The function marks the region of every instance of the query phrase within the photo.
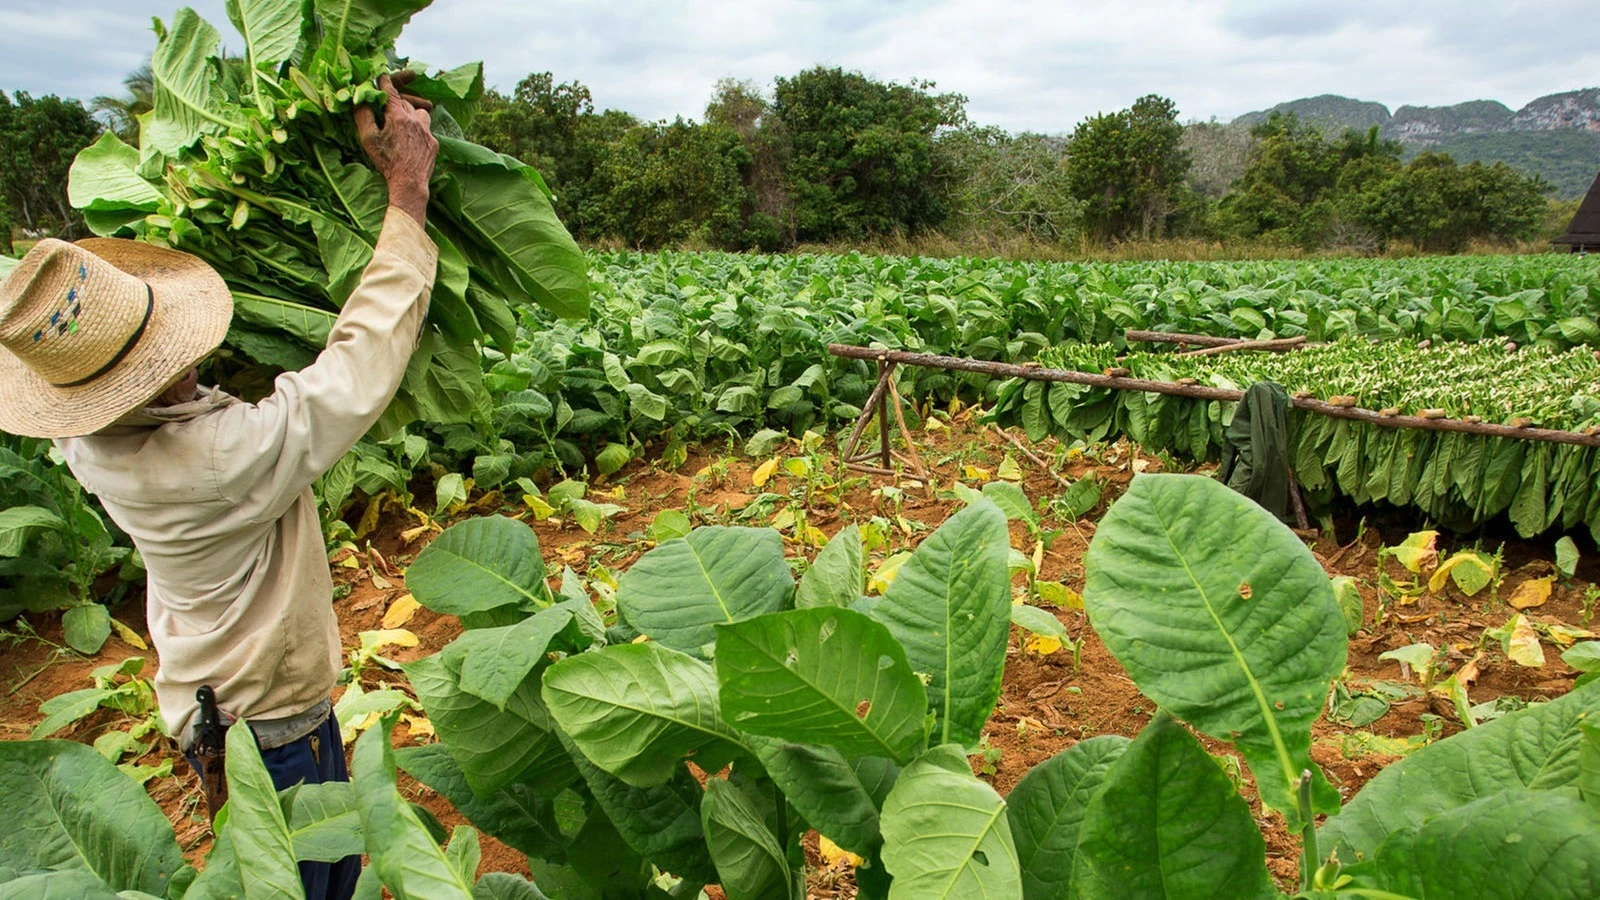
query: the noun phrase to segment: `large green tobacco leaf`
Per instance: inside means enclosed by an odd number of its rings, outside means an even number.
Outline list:
[[[495,252],[530,298],[556,315],[567,318],[587,318],[590,303],[587,260],[558,218],[540,185],[520,172],[493,167],[480,167],[455,174],[447,179],[441,190],[454,216]]]
[[[483,831],[522,853],[535,857],[559,855],[565,843],[557,818],[551,791],[541,791],[524,782],[514,782],[499,790],[480,795],[473,791],[455,758],[442,744],[430,744],[425,746],[401,748],[396,753],[399,766],[419,781],[445,797],[455,809]]]
[[[621,577],[616,593],[620,613],[633,628],[666,646],[689,653],[698,653],[715,639],[714,625],[732,623],[781,609],[793,589],[793,580],[783,554],[782,537],[773,529],[713,526],[696,529],[685,538],[668,541],[644,555]]]
[[[229,19],[245,40],[245,53],[251,69],[273,71],[293,54],[301,37],[303,26],[303,0],[226,0],[226,11]]]
[[[569,752],[595,799],[622,838],[632,849],[657,866],[678,876],[709,883],[716,880],[716,871],[707,850],[702,821],[701,803],[705,792],[685,765],[677,767],[671,779],[662,784],[647,788],[634,787],[597,767],[572,745]]]
[[[796,590],[795,606],[802,609],[826,606],[848,608],[860,598],[864,584],[863,565],[863,546],[859,526],[851,524],[838,532],[825,546],[801,578]]]
[[[1021,878],[1004,802],[991,787],[972,775],[970,766],[959,745],[943,745],[928,751],[900,774],[882,807],[883,862],[894,878],[888,900],[959,900],[972,897],[1018,897],[1021,893]]]
[[[405,672],[431,721],[475,791],[487,794],[511,783],[530,771],[538,778],[570,780],[571,769],[539,694],[537,680],[529,677],[510,694],[502,708],[461,689],[464,650],[453,643],[439,653],[404,665]]]
[[[555,720],[583,753],[599,767],[634,786],[647,787],[668,781],[689,753],[715,755],[739,743],[738,735],[723,722],[718,710],[716,677],[709,664],[651,642],[610,647],[571,657],[554,664],[544,675],[543,698]],[[712,772],[721,767],[708,764],[701,767]]]
[[[463,656],[460,681],[460,689],[486,700],[501,710],[538,664],[544,661],[552,640],[574,622],[571,608],[553,607],[542,611],[516,625],[467,631],[455,641]]]
[[[393,752],[390,742],[391,721],[385,721],[382,726],[369,729],[358,739],[352,762],[353,779],[361,799],[360,808],[368,855],[382,882],[397,900],[471,900],[473,887],[451,863],[424,826],[413,807],[401,797],[396,787]]]
[[[1068,896],[1076,862],[1081,824],[1090,800],[1099,791],[1112,764],[1120,758],[1129,745],[1129,739],[1115,735],[1103,735],[1080,742],[1030,770],[1006,797],[1008,815],[1021,869],[1024,900],[1043,900]]]
[[[902,649],[882,624],[851,610],[827,607],[768,614],[717,628],[715,667],[720,684],[719,697],[724,717],[741,730],[794,742],[830,745],[849,757],[882,756],[907,764],[926,735],[927,694]]]
[[[1371,856],[1389,835],[1405,829],[1415,829],[1435,815],[1511,789],[1549,790],[1573,786],[1579,777],[1584,724],[1600,719],[1600,683],[1593,683],[1550,702],[1515,712],[1431,745],[1385,768],[1320,829],[1323,854],[1336,850],[1343,862]]]
[[[323,31],[326,46],[335,47],[342,46],[354,55],[360,55],[392,44],[412,15],[428,6],[433,0],[313,0],[312,7]]]
[[[904,648],[914,671],[928,676],[926,694],[937,717],[932,742],[974,744],[998,697],[1010,624],[1009,536],[1005,513],[985,498],[956,513],[916,548],[872,613]]]
[[[224,92],[214,61],[220,39],[218,31],[188,7],[176,12],[170,29],[161,38],[151,58],[153,109],[148,118],[142,121],[141,134],[143,146],[171,156],[194,143],[203,134],[224,130],[240,123],[224,112]]]
[[[124,892],[120,894],[111,890],[95,874],[79,869],[34,873],[0,883],[0,900],[142,900],[153,895],[141,893]]]
[[[131,209],[146,213],[155,212],[163,196],[156,187],[135,172],[139,161],[138,150],[121,141],[113,131],[107,130],[96,142],[78,153],[69,170],[68,193],[69,203],[76,208],[88,210],[106,210]]]
[[[294,854],[294,843],[278,794],[259,752],[253,732],[242,722],[228,730],[226,740],[226,773],[228,785],[227,821],[224,827],[229,833],[244,890],[249,898],[304,898],[304,892]]]
[[[484,516],[454,525],[429,544],[406,571],[406,585],[421,604],[436,612],[464,617],[476,621],[509,609],[528,611],[548,604],[544,582],[546,572],[534,531],[521,521],[499,516]]]
[[[815,829],[841,847],[864,857],[874,856],[881,841],[878,802],[856,768],[838,751],[830,747],[790,743],[751,735],[746,740],[770,778],[777,784],[790,804]],[[886,760],[866,761],[876,772],[893,765]]]
[[[234,311],[237,320],[254,327],[287,333],[315,351],[324,347],[337,315],[328,311],[263,296],[234,292]]]
[[[60,741],[0,741],[0,789],[9,810],[4,829],[0,829],[0,867],[18,872],[41,869],[83,870],[94,875],[114,890],[138,890],[164,896],[169,881],[184,863],[170,824],[144,790],[93,749],[83,744]]]
[[[1075,894],[1087,898],[1170,898],[1174,900],[1250,900],[1277,896],[1265,866],[1265,843],[1247,805],[1224,772],[1191,734],[1167,715],[1161,714],[1133,741],[1103,776],[1102,786],[1089,802],[1078,829],[1078,857],[1073,869]]]
[[[1097,633],[1145,694],[1207,734],[1235,742],[1251,768],[1265,803],[1297,822],[1295,793],[1302,771],[1314,773],[1313,809],[1337,812],[1339,796],[1310,759],[1310,726],[1322,708],[1331,678],[1345,666],[1345,624],[1326,573],[1291,531],[1259,506],[1211,479],[1199,476],[1154,475],[1136,477],[1127,493],[1107,512],[1086,555],[1085,605]]]
[[[1511,790],[1440,813],[1418,828],[1397,832],[1378,849],[1374,870],[1378,884],[1388,891],[1422,900],[1471,897],[1486,900],[1563,900],[1600,896],[1600,810],[1582,802],[1572,790],[1540,791]]]
[[[720,884],[729,900],[798,900],[804,895],[795,873],[791,873],[784,850],[767,826],[763,815],[741,788],[721,777],[708,781],[701,809],[707,845],[720,877]]]
[[[289,832],[292,839],[294,858],[301,861],[336,862],[347,856],[363,854],[365,845],[360,823],[357,791],[349,782],[325,782],[318,784],[303,784],[292,788],[284,794]]]

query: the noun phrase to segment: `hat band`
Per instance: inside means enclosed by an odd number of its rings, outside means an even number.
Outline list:
[[[85,385],[105,375],[122,362],[138,343],[146,329],[152,316],[154,303],[152,287],[146,282],[147,304],[141,322],[125,343],[107,363],[86,377],[68,383],[51,383],[52,388],[65,389]]]

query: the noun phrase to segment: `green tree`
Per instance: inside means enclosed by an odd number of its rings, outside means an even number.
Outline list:
[[[1276,113],[1251,130],[1257,141],[1245,171],[1222,202],[1219,217],[1227,233],[1246,238],[1264,238],[1311,249],[1330,241],[1330,235],[1343,232],[1352,199],[1399,168],[1400,144],[1380,139],[1376,125],[1364,132],[1348,130],[1330,142],[1318,126],[1290,114]]]
[[[1543,195],[1547,186],[1537,179],[1524,176],[1502,163],[1487,166],[1477,162],[1461,167],[1447,154],[1425,153],[1383,178],[1374,180],[1347,201],[1355,216],[1375,231],[1384,243],[1395,240],[1409,241],[1420,249],[1436,252],[1460,252],[1473,240],[1509,242],[1533,237],[1538,232],[1545,203]]]
[[[616,237],[637,248],[651,248],[686,242],[735,248],[742,243],[745,204],[744,172],[751,160],[739,133],[725,124],[696,124],[680,118],[671,123],[657,123],[632,127],[611,144],[597,164],[584,213],[589,226],[598,233]]]
[[[965,98],[957,94],[932,94],[933,83],[917,81],[907,85],[880,82],[837,68],[816,67],[776,81],[773,112],[786,129],[791,149],[789,180],[795,203],[796,236],[801,240],[857,239],[869,234],[914,233],[939,225],[948,212],[934,176],[934,142],[938,130],[963,124]]]
[[[1177,209],[1190,159],[1182,144],[1183,128],[1177,121],[1177,108],[1171,100],[1152,94],[1140,98],[1128,109],[1089,118],[1075,128],[1068,147],[1067,171],[1069,191],[1084,204],[1084,223],[1102,240],[1119,240],[1136,234],[1143,239],[1159,236],[1168,216]]]
[[[69,206],[66,191],[68,171],[77,152],[92,143],[103,130],[80,102],[50,95],[36,99],[22,91],[9,98],[0,90],[0,192],[16,224],[35,232],[75,238],[83,232],[81,216]]]
[[[638,122],[629,114],[611,111],[596,114],[590,90],[580,82],[556,82],[551,72],[540,72],[526,75],[509,95],[493,90],[486,91],[477,113],[464,129],[469,139],[516,158],[538,169],[556,195],[555,207],[559,215],[578,238],[596,236],[584,233],[584,206],[591,193],[589,185],[599,159],[612,139]]]

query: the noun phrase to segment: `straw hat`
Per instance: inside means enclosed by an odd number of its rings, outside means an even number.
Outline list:
[[[0,286],[0,430],[32,437],[71,437],[94,433],[147,403],[220,344],[232,319],[232,297],[219,274],[193,255],[130,240],[94,238],[72,243],[49,239],[37,243]]]

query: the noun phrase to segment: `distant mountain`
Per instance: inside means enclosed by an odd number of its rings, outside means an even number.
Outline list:
[[[1263,122],[1274,113],[1293,114],[1302,120],[1312,122],[1327,130],[1330,126],[1335,130],[1351,129],[1364,130],[1375,124],[1381,126],[1392,118],[1389,110],[1381,103],[1357,100],[1337,95],[1325,94],[1278,104],[1267,110],[1247,113],[1235,118],[1234,123],[1253,125]]]
[[[1235,118],[1234,124],[1256,125],[1275,112],[1291,112],[1322,127],[1324,131],[1363,130],[1378,124],[1381,137],[1400,141],[1409,157],[1425,151],[1446,152],[1462,163],[1503,161],[1525,173],[1541,175],[1555,190],[1556,197],[1571,198],[1582,196],[1600,169],[1600,87],[1542,96],[1515,112],[1496,100],[1475,100],[1444,107],[1402,106],[1391,114],[1383,104],[1330,95],[1295,100]]]

